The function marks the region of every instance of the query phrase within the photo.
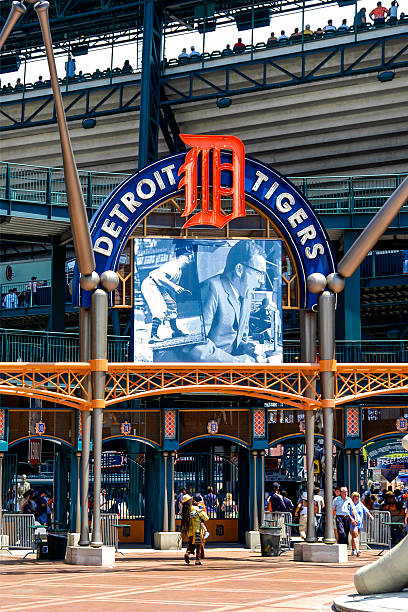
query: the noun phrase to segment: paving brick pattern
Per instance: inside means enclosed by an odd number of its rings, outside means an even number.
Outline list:
[[[293,553],[286,553],[279,558],[262,558],[260,554],[238,549],[224,550],[210,549],[204,566],[184,565],[182,552],[132,551],[118,557],[114,568],[89,568],[68,566],[63,563],[4,557],[0,561],[0,612],[18,612],[22,610],[51,611],[128,612],[132,610],[142,611],[179,612],[186,610],[197,612],[285,611],[289,612],[330,611],[335,596],[354,592],[353,576],[357,568],[375,559],[375,552],[363,552],[360,558],[350,558],[347,565],[307,563],[293,562]]]

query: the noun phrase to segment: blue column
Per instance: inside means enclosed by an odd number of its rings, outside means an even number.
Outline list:
[[[52,246],[51,279],[51,320],[50,331],[64,331],[65,327],[65,320],[66,282],[65,270],[66,256],[66,246],[54,245]]]
[[[69,528],[70,532],[75,532],[75,527],[76,511],[77,505],[79,501],[77,497],[77,481],[80,476],[78,472],[78,461],[76,456],[74,452],[70,452],[70,501],[69,524]]]
[[[154,533],[162,530],[163,510],[163,459],[161,451],[158,451],[151,448],[147,448],[145,465],[146,469],[145,474],[145,519],[144,523],[145,537],[145,543],[153,547],[154,541]]]
[[[152,0],[144,0],[143,40],[142,69],[140,103],[139,136],[138,169],[142,168],[157,158],[158,152],[160,102],[161,45],[162,35],[163,16],[161,4]]]
[[[361,325],[360,302],[360,268],[358,268],[354,274],[346,280],[344,291],[338,295],[337,320],[338,338],[344,339],[350,341],[357,341],[361,340]],[[344,253],[346,253],[360,233],[355,230],[344,230]],[[356,353],[351,352],[347,357],[352,361],[356,360],[360,361],[358,348]]]

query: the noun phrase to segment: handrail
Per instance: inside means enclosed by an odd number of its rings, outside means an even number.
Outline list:
[[[318,214],[372,214],[378,211],[383,204],[405,177],[407,174],[382,174],[378,175],[331,176],[289,177],[292,182],[305,194]],[[11,203],[26,202],[60,208],[67,207],[67,202],[62,169],[9,162],[0,162],[0,199]],[[98,208],[118,184],[130,175],[129,174],[79,170],[79,175],[87,207],[90,213]],[[408,210],[406,204],[403,210]]]
[[[78,334],[70,332],[58,332],[6,329],[0,329],[0,349],[1,361],[46,362],[60,362],[79,361],[79,339]],[[408,340],[384,340],[370,340],[352,341],[340,340],[336,341],[336,357],[338,362],[351,363],[403,363],[408,361]],[[130,337],[109,335],[108,340],[108,361],[119,363],[129,361],[130,355]],[[300,356],[300,342],[296,340],[284,340],[284,362],[289,363],[299,362]]]

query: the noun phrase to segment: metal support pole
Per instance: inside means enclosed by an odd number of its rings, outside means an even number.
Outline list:
[[[265,451],[261,450],[259,454],[260,454],[261,464],[261,512],[260,519],[261,527],[264,523],[265,503]]]
[[[91,413],[88,409],[81,412],[82,426],[82,451],[81,474],[81,524],[79,545],[84,546],[89,546],[88,504],[89,492],[89,467],[90,447],[91,425]],[[90,309],[81,307],[80,310],[80,362],[88,362],[91,355],[91,338]],[[88,376],[84,384],[85,388],[84,394],[91,400],[92,396],[91,378]]]
[[[40,0],[34,7],[37,13],[43,37],[48,63],[60,137],[64,171],[64,175],[71,226],[76,257],[80,274],[89,275],[95,270],[95,262],[86,209],[81,185],[70,140],[58,78],[52,44],[48,13],[49,3],[44,0]]]
[[[252,451],[253,461],[253,531],[259,531],[258,513],[257,492],[257,451]]]
[[[94,500],[93,509],[93,525],[91,547],[102,547],[103,541],[101,527],[100,505],[101,487],[102,438],[103,430],[103,410],[105,406],[105,382],[107,366],[107,340],[108,318],[108,296],[105,290],[99,288],[93,292],[91,300],[91,353],[92,387],[93,427],[94,486],[93,493]]]
[[[345,450],[347,461],[347,485],[349,492],[350,494],[351,492],[351,452],[352,452],[349,448]]]
[[[9,15],[0,33],[0,50],[2,49],[7,39],[21,15],[25,14],[26,8],[22,2],[14,1],[12,4]]]
[[[315,412],[310,410],[305,410],[306,448],[306,467],[307,489],[307,519],[306,542],[314,542],[317,540],[315,526],[314,501],[314,441],[315,419]],[[317,317],[315,311],[302,309],[300,313],[301,363],[315,363],[317,355],[316,352],[316,339]],[[307,397],[314,397],[313,388],[306,388],[304,394]]]
[[[75,533],[80,533],[81,525],[81,485],[80,472],[81,456],[81,452],[77,450],[76,454],[77,460],[77,488],[76,505],[75,528]]]
[[[336,543],[333,526],[333,440],[334,418],[334,383],[335,361],[335,294],[330,291],[323,291],[318,297],[319,320],[320,360],[321,392],[323,411],[325,466],[325,507],[326,515],[324,541],[328,544]]]
[[[164,450],[163,454],[164,464],[164,470],[163,503],[163,526],[162,531],[167,533],[169,529],[168,518],[168,501],[167,478],[167,466],[168,452]]]
[[[175,499],[174,480],[175,458],[175,454],[176,454],[173,450],[170,454],[171,460],[171,497],[170,520],[170,532],[176,532],[175,519]]]
[[[356,468],[356,486],[355,490],[360,493],[360,449],[354,449]]]

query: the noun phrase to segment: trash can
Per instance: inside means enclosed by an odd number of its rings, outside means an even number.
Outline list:
[[[259,532],[260,530],[261,553],[263,557],[279,556],[280,552],[281,526],[261,526]]]
[[[35,543],[36,555],[38,560],[41,560],[48,559],[48,546],[47,541],[42,540],[41,536],[36,536]]]
[[[67,546],[68,536],[66,532],[60,533],[48,532],[47,536],[48,550],[48,560],[65,560],[66,550]]]

